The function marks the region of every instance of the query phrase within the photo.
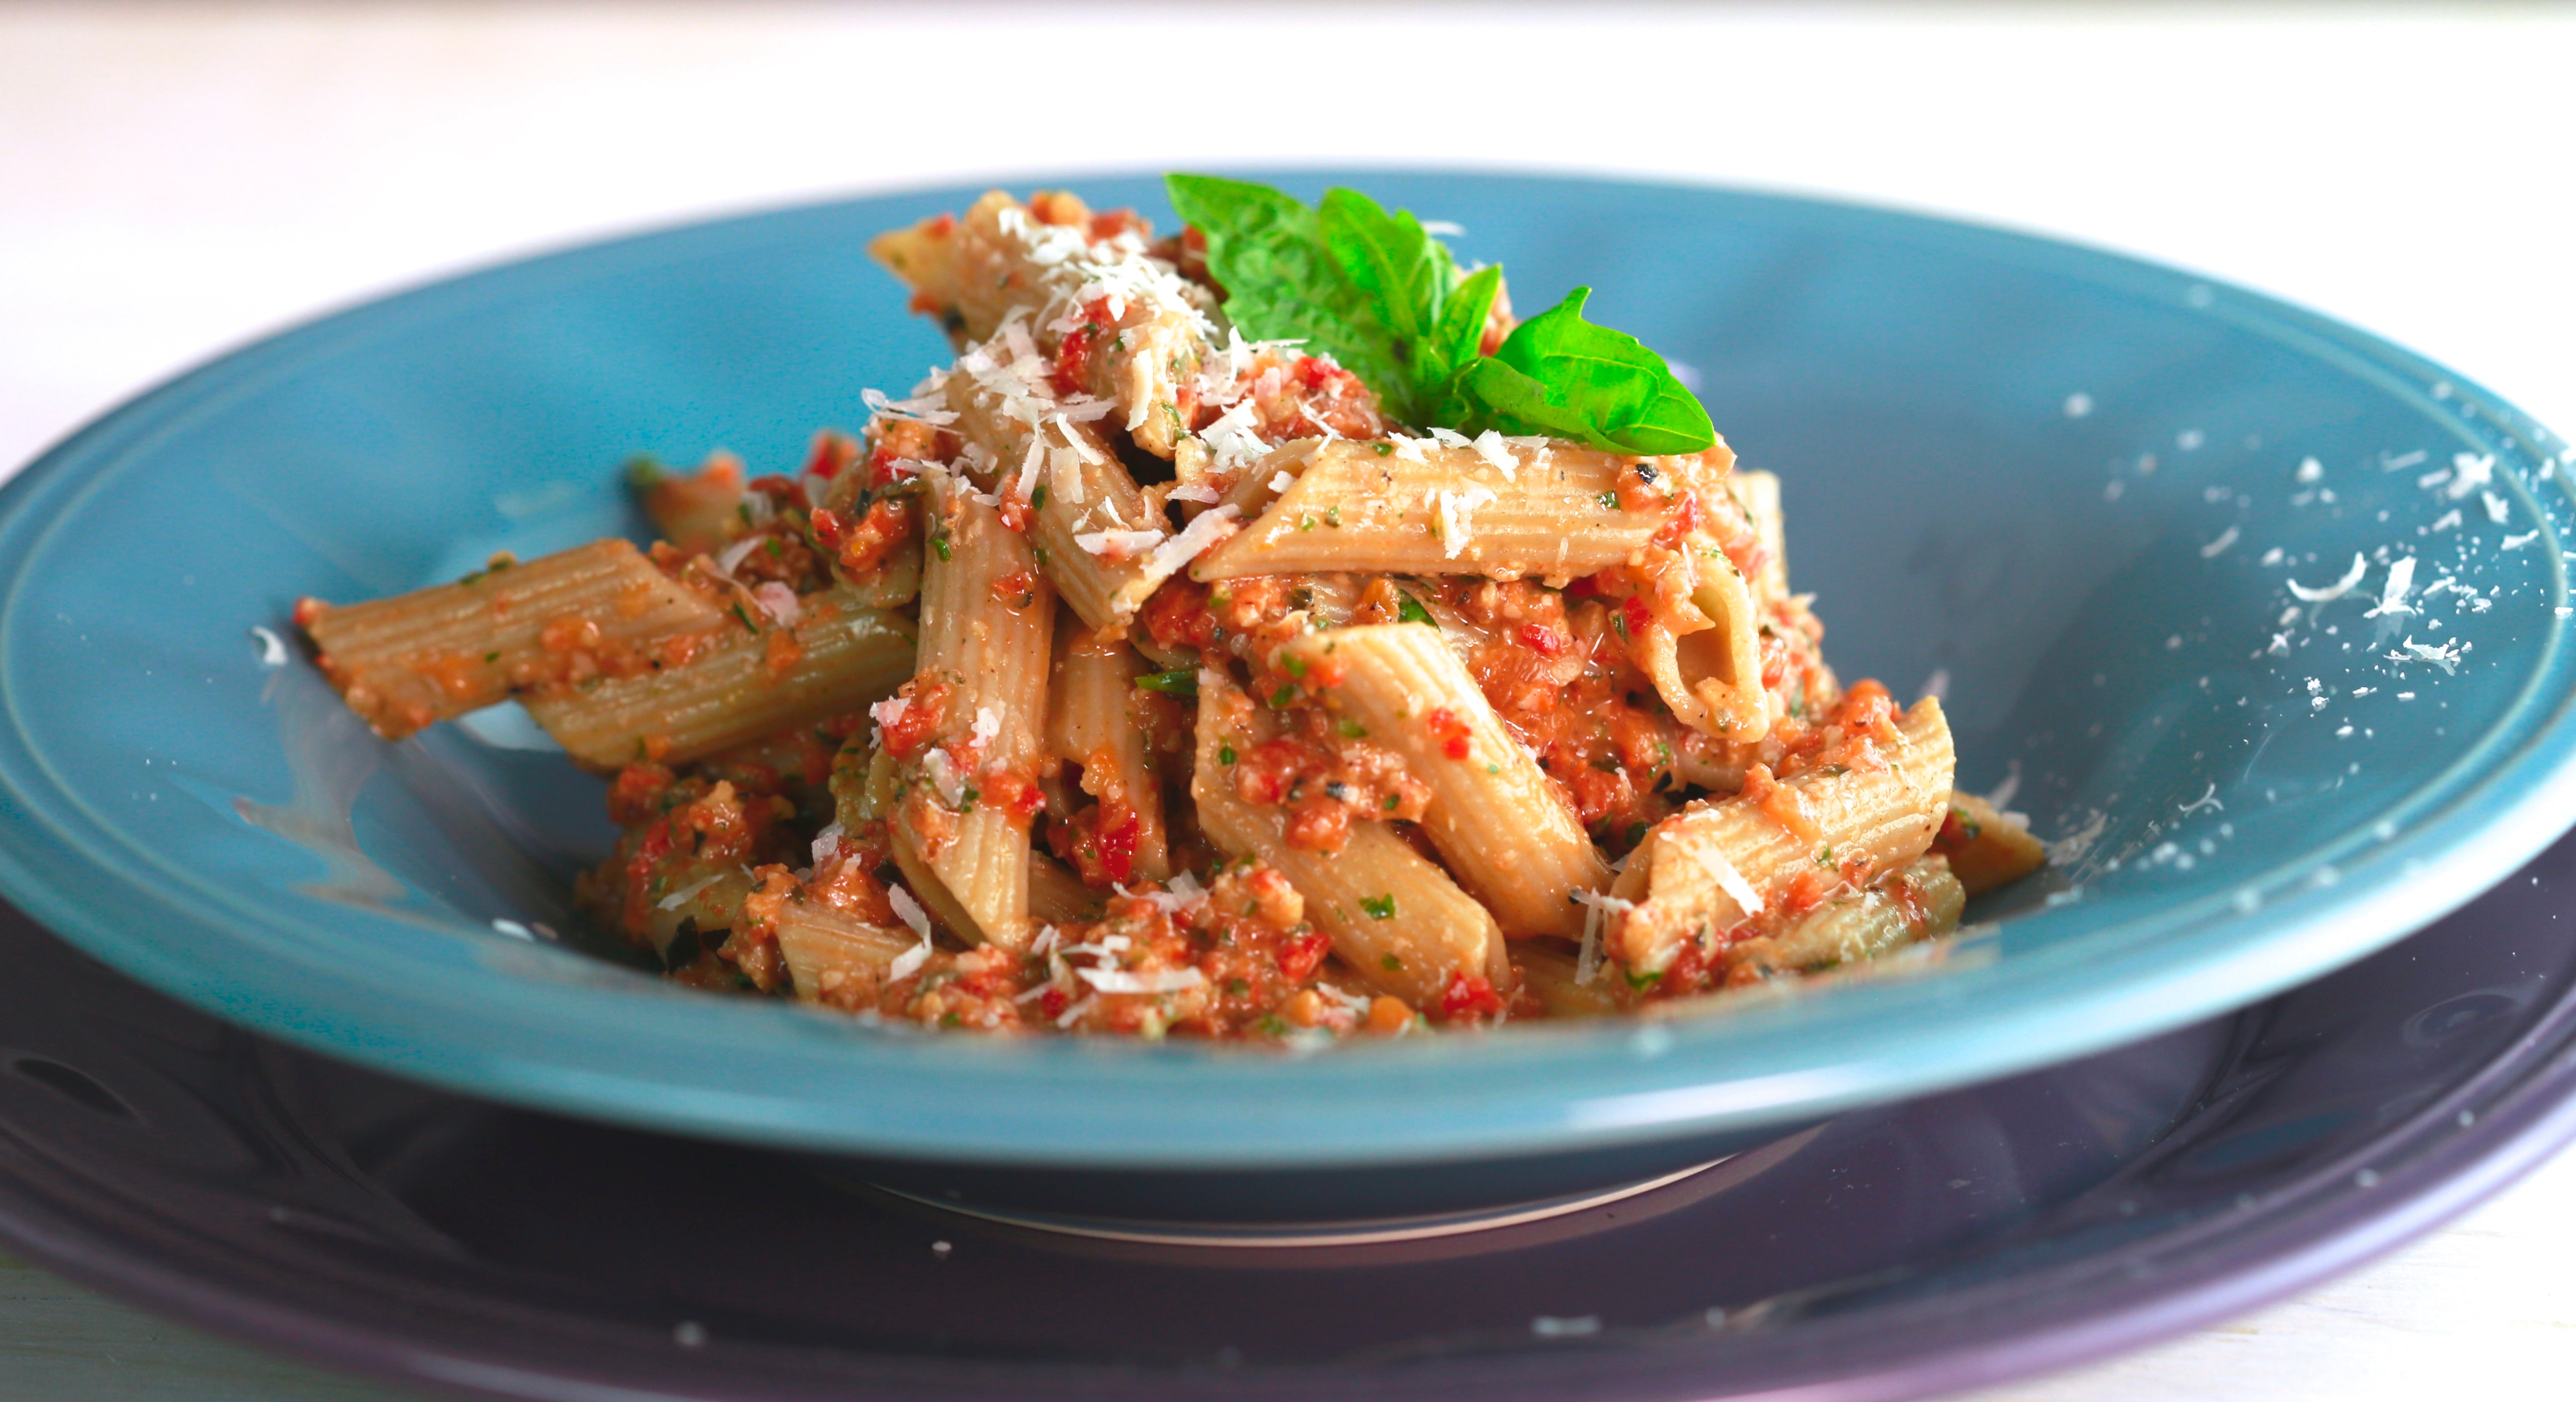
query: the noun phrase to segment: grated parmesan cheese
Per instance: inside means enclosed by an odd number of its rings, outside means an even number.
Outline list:
[[[2311,589],[2291,580],[2286,583],[2293,595],[2304,602],[2316,604],[2342,598],[2361,582],[2368,569],[2366,557],[2357,551],[2351,566],[2344,576],[2332,585]]]
[[[1214,504],[1222,500],[1222,495],[1212,487],[1200,484],[1175,486],[1169,493],[1169,500],[1208,504]]]
[[[1001,732],[1001,718],[989,707],[978,707],[970,732],[975,741],[980,744],[988,744]]]
[[[781,627],[795,627],[801,616],[801,606],[793,590],[782,582],[765,580],[751,591],[754,599]]]
[[[2370,618],[2403,614],[2414,615],[2418,610],[2403,602],[2411,587],[2416,564],[2416,557],[2406,556],[2392,563],[2379,600],[2363,617]]]
[[[1436,495],[1445,558],[1456,558],[1472,538],[1472,513],[1478,506],[1498,500],[1493,490],[1479,486],[1463,490],[1442,489]]]
[[[2471,492],[2485,487],[2492,481],[2496,460],[2493,455],[2483,455],[2459,452],[2453,458],[2454,477],[2446,489],[2446,496],[2453,500],[2461,499]]]
[[[1474,439],[1472,445],[1479,457],[1500,472],[1507,481],[1516,481],[1517,462],[1501,434],[1489,428]]]
[[[1165,539],[1161,532],[1148,530],[1106,529],[1074,536],[1076,544],[1093,555],[1112,560],[1123,560],[1143,551],[1157,548]]]
[[[840,840],[845,830],[837,819],[817,833],[811,845],[811,862],[818,869],[831,860],[837,851]]]
[[[659,910],[675,910],[722,879],[723,873],[715,873],[671,893],[657,903]]]
[[[1746,916],[1759,914],[1765,907],[1761,895],[1722,854],[1700,844],[1690,849],[1729,897],[1735,900]]]
[[[1175,573],[1228,534],[1232,523],[1239,513],[1235,506],[1220,506],[1199,515],[1179,534],[1154,547],[1148,566],[1150,571],[1161,574]]]
[[[1186,967],[1146,972],[1078,967],[1074,969],[1076,975],[1102,993],[1151,994],[1181,991],[1202,986],[1206,980],[1198,968]]]

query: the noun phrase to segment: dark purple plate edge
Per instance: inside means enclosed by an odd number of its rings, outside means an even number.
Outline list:
[[[2576,1049],[2563,1034],[2576,1006],[2563,1004],[2548,1021],[2561,1024],[2562,1036],[2525,1035],[2475,1077],[2490,1093],[2445,1098],[2330,1174],[2312,1173],[2220,1237],[2218,1246],[2184,1246],[2170,1267],[2076,1293],[2073,1308],[2037,1317],[2025,1315],[1995,1332],[1891,1366],[1755,1392],[1718,1391],[1703,1396],[1827,1402],[1886,1402],[1954,1394],[2080,1367],[2260,1309],[2366,1264],[2456,1219],[2530,1173],[2576,1139]],[[233,1294],[97,1240],[0,1179],[0,1241],[39,1265],[112,1298],[239,1342],[382,1384],[435,1394],[574,1402],[694,1402],[708,1393],[651,1389],[632,1374],[616,1381],[488,1361],[376,1329],[340,1324]],[[2373,1162],[2384,1164],[2374,1187],[2358,1188],[2350,1176]],[[2463,1108],[2475,1111],[2474,1124],[2457,1124]]]

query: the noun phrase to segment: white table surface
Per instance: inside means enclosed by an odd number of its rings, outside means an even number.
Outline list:
[[[2443,361],[2565,432],[2576,418],[2576,12],[2540,8],[1629,8],[1593,3],[1552,8],[1001,7],[13,5],[0,9],[0,474],[147,381],[318,310],[531,249],[716,212],[969,176],[1315,161],[1576,169],[1691,177],[1867,199],[2058,234],[2186,265],[2326,310]],[[2563,1157],[2487,1206],[2375,1266],[2266,1312],[2092,1368],[2003,1388],[1996,1399],[2416,1399],[2430,1386],[2493,1397],[2567,1395],[2576,1345],[2576,1157]],[[240,1353],[18,1267],[0,1273],[0,1394],[33,1397],[375,1397],[379,1392]],[[1131,94],[1096,106],[1063,100],[1077,86]]]

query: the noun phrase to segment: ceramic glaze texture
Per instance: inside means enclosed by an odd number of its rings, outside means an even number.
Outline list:
[[[379,746],[296,664],[265,666],[252,626],[279,630],[295,596],[351,599],[455,577],[502,547],[529,554],[632,528],[615,467],[639,451],[682,462],[729,447],[759,472],[793,465],[815,427],[859,424],[861,387],[906,388],[945,350],[858,249],[870,232],[970,201],[966,187],[783,212],[600,245],[427,288],[264,342],[140,398],[63,445],[0,493],[0,678],[6,685],[0,885],[86,949],[219,1013],[380,1067],[503,1098],[720,1136],[938,1159],[1160,1166],[1396,1163],[1746,1134],[2130,1040],[2257,997],[2373,949],[2465,899],[2538,849],[2573,812],[2561,538],[2574,453],[2473,386],[2352,330],[2248,294],[2084,249],[1866,209],[1679,187],[1380,172],[1350,178],[1390,204],[1463,223],[1462,256],[1505,263],[1526,306],[1592,283],[1594,313],[1683,361],[1743,462],[1785,478],[1794,586],[1816,594],[1837,669],[1910,693],[1945,677],[1967,787],[2008,784],[2060,858],[2046,878],[1999,894],[1943,962],[1665,1024],[1520,1028],[1291,1057],[1227,1049],[937,1039],[673,989],[575,948],[567,876],[608,841],[595,785],[500,721]],[[1151,180],[1084,181],[1087,196],[1169,218]]]

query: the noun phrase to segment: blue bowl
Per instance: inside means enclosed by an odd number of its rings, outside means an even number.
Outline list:
[[[391,746],[370,739],[300,662],[268,666],[254,625],[280,632],[298,595],[353,600],[461,575],[501,548],[529,554],[636,529],[615,468],[635,452],[688,462],[717,446],[781,471],[819,425],[858,426],[862,386],[906,389],[946,348],[859,249],[868,234],[970,201],[970,186],[780,211],[590,246],[447,281],[330,317],[217,360],[105,415],[0,490],[0,889],[116,968],[230,1019],[342,1057],[470,1093],[666,1130],[928,1165],[1416,1184],[1405,1211],[1501,1192],[1499,1163],[1576,1165],[1514,1182],[1523,1195],[1677,1164],[1835,1113],[2052,1062],[2178,1026],[2315,976],[2424,924],[2512,870],[2576,817],[2564,544],[2574,452],[2469,382],[2348,327],[2240,290],[2076,246],[1866,208],[1680,186],[1380,171],[1336,178],[1465,229],[1463,255],[1506,263],[1524,306],[1593,283],[1593,314],[1683,361],[1744,462],[1785,478],[1795,585],[1816,593],[1838,669],[1911,693],[1945,677],[1965,787],[2006,784],[2060,857],[2046,877],[1989,897],[1948,955],[1662,1021],[1523,1026],[1294,1055],[1225,1047],[935,1036],[675,988],[584,947],[568,909],[569,875],[609,845],[599,789],[504,712]],[[1083,192],[1169,220],[1155,180],[1119,178]],[[2377,608],[2400,558],[2416,560],[2410,592]],[[2341,598],[2308,600],[2344,576],[2358,551],[2364,577]],[[1274,177],[1308,197],[1337,177]],[[1425,1180],[1420,1164],[1487,1166]]]

